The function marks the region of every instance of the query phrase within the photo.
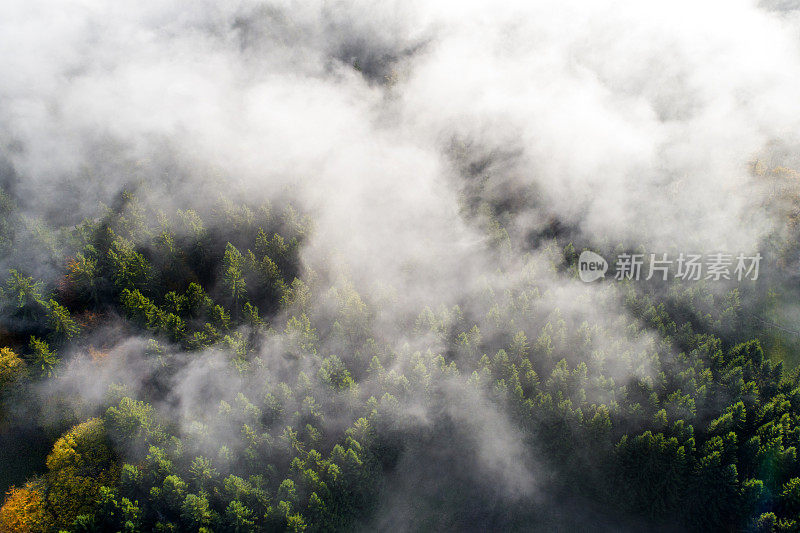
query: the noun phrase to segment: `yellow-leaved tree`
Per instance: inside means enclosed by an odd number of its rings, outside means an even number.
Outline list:
[[[25,372],[25,364],[9,347],[4,347],[0,349],[0,389],[5,389],[20,379]]]
[[[119,467],[111,450],[102,420],[98,418],[92,418],[74,427],[56,442],[46,462],[48,470],[45,479],[47,486],[46,500],[47,508],[54,517],[56,527],[63,528],[69,526],[79,514],[92,514],[101,486],[116,486],[119,474]]]
[[[0,348],[0,425],[4,424],[6,419],[6,402],[15,396],[20,386],[21,381],[26,372],[26,366],[23,360],[14,353],[9,347]]]

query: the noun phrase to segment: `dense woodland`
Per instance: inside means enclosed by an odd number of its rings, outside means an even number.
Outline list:
[[[464,294],[464,301],[423,308],[388,325],[380,310],[403,295],[381,298],[359,294],[346,276],[328,277],[301,264],[300,250],[314,230],[313,220],[288,202],[256,205],[222,199],[210,209],[167,212],[148,205],[134,192],[124,192],[94,218],[63,226],[24,215],[12,194],[1,195],[0,247],[9,260],[0,291],[0,384],[3,435],[44,445],[24,445],[4,462],[30,465],[24,473],[6,469],[7,492],[0,514],[1,531],[328,531],[391,526],[381,511],[388,494],[404,483],[420,495],[409,526],[416,530],[520,530],[564,524],[676,530],[795,531],[800,527],[800,395],[793,334],[771,327],[770,310],[793,294],[784,280],[765,275],[760,284],[713,287],[703,282],[654,284],[606,282],[604,294],[627,312],[590,320],[552,302],[558,298],[548,280],[556,277],[576,284],[575,260],[582,245],[563,233],[547,236],[546,251],[527,255],[523,277],[502,287],[488,278],[480,294]],[[458,448],[473,437],[463,419],[482,401],[505,413],[518,436],[517,445],[539,461],[538,497],[503,497],[490,475],[468,471],[470,448]],[[56,386],[70,374],[69,361],[83,358],[85,379],[113,364],[125,342],[127,352],[135,352],[141,383],[119,378],[98,402],[81,402],[78,393]],[[214,361],[214,383],[194,396],[204,402],[178,416],[170,408],[172,388],[191,361]],[[497,206],[482,206],[490,221],[484,224],[502,277],[508,256],[524,256],[505,232]],[[785,232],[775,236],[764,268],[780,266],[793,252],[794,220],[788,217]],[[772,180],[794,180],[793,174],[778,170]],[[454,401],[469,407],[454,411]]]

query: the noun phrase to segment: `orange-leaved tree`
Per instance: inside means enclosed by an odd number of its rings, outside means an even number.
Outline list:
[[[43,533],[49,530],[52,524],[45,507],[45,501],[40,483],[35,482],[28,482],[22,487],[11,487],[6,494],[6,498],[0,511],[0,531],[8,533]]]

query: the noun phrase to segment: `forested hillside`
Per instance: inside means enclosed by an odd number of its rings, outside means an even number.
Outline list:
[[[44,249],[60,274],[49,284],[20,269],[8,269],[2,285],[2,431],[35,424],[53,447],[27,480],[15,479],[0,513],[0,524],[7,531],[326,531],[391,523],[379,513],[383,499],[422,495],[423,507],[414,510],[413,529],[524,529],[532,523],[554,524],[625,517],[624,521],[694,529],[795,530],[800,510],[800,384],[797,371],[764,354],[763,342],[775,343],[776,333],[753,322],[742,305],[739,286],[719,293],[700,283],[611,283],[601,296],[629,311],[585,317],[550,284],[553,276],[575,279],[575,246],[552,238],[544,258],[528,256],[519,281],[501,283],[511,258],[510,242],[498,225],[489,225],[499,271],[456,304],[427,307],[387,325],[380,314],[402,298],[395,294],[370,302],[361,297],[344,276],[328,281],[299,264],[297,252],[314,223],[290,205],[250,205],[221,200],[203,216],[190,209],[167,213],[148,209],[131,193],[122,193],[101,217],[58,229],[34,220],[16,221],[13,199],[4,195],[6,229],[3,235],[5,249]],[[498,495],[498,491],[521,490],[530,480],[514,477],[515,462],[530,463],[532,456],[545,498]],[[481,433],[501,430],[514,436],[485,450]],[[81,402],[84,387],[107,386],[95,402]],[[498,454],[476,472],[471,454]],[[136,367],[137,383],[120,372],[120,365]],[[511,477],[504,489],[491,484],[498,476]],[[393,342],[399,332],[408,335],[404,344]],[[35,407],[20,400],[43,397]]]
[[[789,0],[684,1],[488,0],[267,0],[201,1],[1,0],[0,5],[0,533],[125,532],[436,532],[667,531],[800,532],[800,106],[800,6]]]

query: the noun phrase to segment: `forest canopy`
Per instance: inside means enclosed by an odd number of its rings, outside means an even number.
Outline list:
[[[558,1],[364,2],[138,2],[7,0],[0,7],[0,533],[92,532],[453,531],[799,531],[800,523],[800,173],[800,118],[796,104],[800,75],[800,11],[790,2],[667,3]]]
[[[721,293],[702,283],[673,281],[667,289],[651,284],[621,283],[606,295],[629,311],[588,320],[569,305],[562,312],[548,280],[554,275],[577,278],[575,246],[552,239],[546,261],[529,255],[523,277],[512,286],[498,287],[506,244],[496,244],[500,276],[482,282],[477,303],[465,292],[462,305],[427,307],[393,327],[412,332],[417,341],[397,345],[379,320],[381,302],[366,301],[343,276],[330,283],[300,264],[296,252],[313,229],[312,219],[293,208],[220,201],[205,218],[193,210],[153,213],[128,192],[103,217],[66,228],[40,228],[60,275],[48,282],[9,268],[1,291],[3,430],[12,433],[34,418],[42,440],[55,439],[38,474],[9,489],[0,517],[10,531],[291,530],[346,529],[366,524],[380,509],[384,492],[419,490],[430,503],[418,510],[412,526],[420,529],[498,524],[515,530],[540,519],[552,524],[563,518],[536,501],[499,496],[486,478],[509,477],[507,490],[523,490],[531,479],[513,479],[514,463],[530,464],[535,449],[535,468],[570,506],[613,509],[632,523],[679,524],[691,529],[795,528],[800,474],[797,458],[800,385],[797,372],[780,361],[785,335],[753,323],[741,304],[743,286]],[[101,380],[107,389],[88,402],[76,387],[86,380]],[[487,453],[484,438],[508,455],[472,466],[471,454]],[[514,438],[500,443],[483,434],[498,426]],[[136,368],[136,381],[119,374],[123,366]],[[18,403],[25,397],[39,398],[33,406]],[[175,396],[174,386],[195,388]]]

